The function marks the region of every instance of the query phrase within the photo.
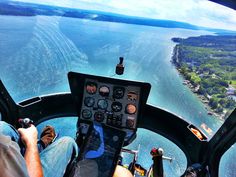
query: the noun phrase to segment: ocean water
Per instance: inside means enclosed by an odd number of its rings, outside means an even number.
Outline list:
[[[182,117],[182,118],[199,127],[203,123],[207,124],[214,132],[223,124],[212,116],[209,116],[203,104],[198,99],[186,86],[182,84],[183,80],[171,62],[172,51],[175,43],[171,41],[171,37],[184,37],[204,35],[211,33],[204,31],[194,31],[190,30],[161,28],[118,23],[92,21],[84,19],[77,19],[64,17],[44,16],[29,17],[11,16],[0,16],[0,77],[13,97],[16,102],[35,96],[60,92],[70,92],[67,77],[68,71],[72,71],[124,79],[138,80],[152,83],[152,87],[148,103],[167,110]],[[152,147],[161,147],[165,150],[165,155],[174,158],[173,163],[164,162],[166,176],[179,176],[184,172],[187,163],[183,152],[174,144],[165,138],[148,130],[140,129],[136,140],[128,147],[136,150],[140,144],[140,150],[139,163],[148,169],[151,164],[151,158],[149,154]],[[120,56],[124,56],[125,72],[123,76],[114,76],[114,70]],[[52,120],[51,123],[56,126],[61,135],[74,133],[63,132],[61,121]],[[66,118],[62,121],[67,122],[68,127],[72,126],[74,131],[77,119]],[[42,124],[38,127],[41,131]],[[151,141],[148,137],[153,137]]]

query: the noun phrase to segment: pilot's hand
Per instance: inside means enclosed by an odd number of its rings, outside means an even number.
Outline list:
[[[21,137],[22,142],[24,143],[26,147],[35,146],[37,146],[37,140],[38,132],[36,128],[32,123],[30,126],[31,127],[25,128],[19,128],[18,131]]]

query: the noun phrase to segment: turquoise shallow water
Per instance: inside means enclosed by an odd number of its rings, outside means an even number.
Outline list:
[[[0,16],[0,77],[13,97],[16,102],[35,96],[59,92],[70,92],[67,80],[67,72],[72,71],[105,76],[112,76],[114,73],[114,68],[117,63],[120,56],[125,57],[125,74],[116,78],[146,81],[152,84],[151,93],[148,100],[148,103],[165,109],[178,115],[197,126],[199,126],[203,123],[207,124],[210,128],[216,131],[222,123],[208,114],[204,106],[190,90],[182,84],[183,80],[175,68],[170,62],[174,45],[176,44],[171,41],[171,37],[180,37],[197,36],[210,33],[203,31],[195,31],[180,29],[174,29],[151,27],[108,22],[100,22],[81,19],[75,19],[63,17],[50,17],[44,16],[28,17]],[[151,163],[149,152],[153,146],[163,147],[167,155],[175,159],[172,164],[165,162],[166,176],[177,176],[183,173],[186,166],[186,160],[183,153],[172,143],[160,136],[149,131],[142,129],[138,131],[138,139],[128,147],[135,149],[141,144],[139,162],[148,168]],[[68,128],[67,132],[62,132],[62,122],[54,121],[55,126],[57,126],[62,135],[66,133],[71,134],[76,130]],[[67,122],[67,127],[73,126],[75,129],[75,123],[77,119],[66,119],[62,121]],[[151,143],[148,137],[152,137]],[[68,133],[69,129],[73,131]]]

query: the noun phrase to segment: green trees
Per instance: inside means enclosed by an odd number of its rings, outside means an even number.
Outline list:
[[[199,85],[201,81],[201,79],[196,73],[192,72],[190,74],[190,82],[195,86]]]
[[[216,109],[216,112],[219,113],[223,112],[223,110],[224,110],[222,106],[219,105]]]
[[[212,97],[209,102],[209,105],[214,109],[216,109],[218,106],[218,99],[214,97]]]
[[[226,89],[230,85],[236,88],[236,46],[235,44],[236,40],[236,36],[202,36],[198,37],[191,37],[186,39],[176,38],[172,41],[180,43],[175,46],[174,54],[173,59],[179,62],[173,62],[186,79],[189,80],[192,85],[195,92],[204,96],[209,102],[209,106],[218,113],[226,112],[235,108],[236,107],[236,103],[231,97],[227,95]],[[236,91],[234,91],[235,96],[236,95]]]
[[[226,108],[230,109],[234,109],[236,106],[236,102],[231,98],[229,99],[228,100],[226,104]]]
[[[216,110],[216,112],[223,112],[224,108],[230,109],[234,109],[236,106],[236,102],[231,98],[226,97],[224,98],[218,98],[214,96],[215,97],[210,98],[209,103],[209,105],[211,108]]]

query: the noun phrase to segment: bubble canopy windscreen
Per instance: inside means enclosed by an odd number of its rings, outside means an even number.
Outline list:
[[[144,1],[130,0],[126,1],[104,0],[84,0],[76,1],[72,0],[56,1],[29,0],[7,1],[0,1],[0,77],[15,101],[18,102],[35,96],[70,91],[66,73],[73,71],[82,73],[131,80],[137,80],[151,83],[152,87],[147,103],[164,109],[175,114],[199,128],[210,138],[214,135],[236,106],[236,62],[236,14],[234,10],[206,0],[170,0],[166,1],[156,0]],[[124,57],[124,75],[115,75],[115,67],[119,62],[119,57]]]
[[[147,103],[167,110],[176,114],[200,128],[211,138],[217,130],[235,107],[235,85],[236,81],[235,62],[235,46],[236,14],[234,10],[208,1],[200,0],[196,1],[186,0],[180,8],[175,8],[181,1],[164,1],[152,0],[148,2],[131,0],[127,1],[63,1],[57,2],[48,0],[44,1],[20,0],[22,1],[4,1],[0,3],[1,12],[0,37],[1,41],[0,48],[0,74],[1,78],[13,97],[18,102],[33,96],[52,93],[70,91],[66,77],[69,71],[126,79],[144,81],[152,84],[152,89]],[[120,56],[124,57],[125,70],[123,76],[114,75],[115,67]]]

